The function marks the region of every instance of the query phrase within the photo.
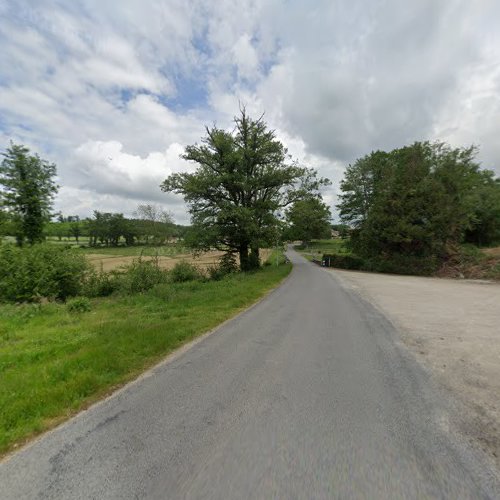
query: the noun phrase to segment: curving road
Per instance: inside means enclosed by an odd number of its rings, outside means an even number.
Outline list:
[[[468,448],[452,430],[454,415],[460,409],[434,386],[428,376],[401,346],[392,325],[365,301],[341,286],[337,278],[290,252],[295,267],[289,279],[263,301],[174,359],[155,368],[145,377],[62,426],[0,464],[0,499],[126,499],[130,498],[175,499],[285,498],[289,499],[336,498],[500,498],[497,478],[480,453]]]

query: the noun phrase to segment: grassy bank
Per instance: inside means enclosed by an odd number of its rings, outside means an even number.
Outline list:
[[[21,442],[60,422],[125,382],[130,380],[184,343],[209,330],[253,303],[280,282],[290,271],[291,265],[270,266],[254,273],[230,275],[219,281],[162,284],[143,294],[95,299],[91,301],[90,312],[71,312],[67,305],[54,303],[0,306],[0,453],[5,453]]]

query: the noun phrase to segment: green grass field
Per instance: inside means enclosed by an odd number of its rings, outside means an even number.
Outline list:
[[[253,303],[280,282],[290,271],[291,265],[269,265],[254,273],[231,275],[220,281],[201,282],[161,285],[144,294],[91,300],[90,312],[71,313],[66,305],[57,303],[0,306],[0,453],[5,453],[29,438],[57,424],[137,375],[189,340],[211,329]]]
[[[338,239],[331,239],[327,240],[314,240],[306,247],[301,246],[296,248],[303,256],[309,260],[312,260],[313,258],[320,259],[323,254],[350,254],[350,251],[346,244],[346,240]]]

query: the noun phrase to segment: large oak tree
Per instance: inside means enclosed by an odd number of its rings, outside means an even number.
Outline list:
[[[188,240],[192,247],[201,250],[215,248],[239,253],[241,270],[249,270],[259,265],[259,248],[274,240],[278,224],[277,215],[279,210],[292,204],[297,200],[316,193],[320,186],[330,182],[318,177],[316,171],[299,165],[291,159],[282,143],[276,137],[274,131],[269,129],[262,118],[252,119],[243,108],[238,116],[234,118],[235,128],[230,132],[216,127],[206,128],[206,134],[201,143],[187,146],[182,158],[196,163],[196,172],[171,174],[160,186],[163,191],[182,194],[189,207],[192,221],[192,231]]]

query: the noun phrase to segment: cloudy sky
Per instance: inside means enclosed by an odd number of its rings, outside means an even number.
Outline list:
[[[124,0],[0,1],[0,146],[3,151],[11,140],[25,144],[58,165],[60,189],[56,208],[67,214],[90,215],[93,209],[131,213],[139,203],[152,202],[167,207],[181,224],[189,221],[181,198],[160,192],[158,185],[169,173],[194,168],[178,158],[185,145],[199,141],[205,124],[229,127],[241,101],[254,116],[265,111],[265,118],[296,158],[318,169],[335,183],[325,196],[333,204],[344,166],[371,150],[393,148],[416,140],[441,139],[455,145],[478,144],[482,165],[500,174],[500,2],[496,0],[308,0],[219,0],[212,2],[193,0]]]

